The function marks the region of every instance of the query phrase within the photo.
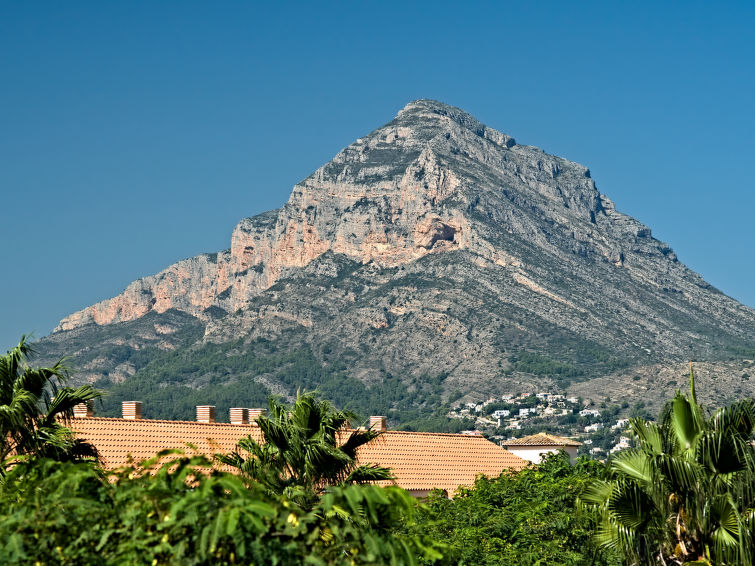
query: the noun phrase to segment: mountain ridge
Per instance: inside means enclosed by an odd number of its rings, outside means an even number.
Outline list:
[[[241,220],[234,229],[229,250],[185,259],[154,275],[133,282],[123,293],[65,317],[47,343],[63,347],[67,333],[97,335],[99,328],[136,322],[150,313],[184,312],[204,331],[187,352],[202,350],[202,344],[228,344],[240,338],[245,345],[265,338],[287,351],[305,346],[322,369],[332,367],[334,354],[345,362],[344,374],[368,386],[397,375],[409,394],[441,375],[437,387],[445,399],[452,393],[503,389],[519,382],[562,384],[607,375],[614,369],[687,359],[718,359],[755,343],[755,312],[718,291],[679,261],[671,247],[653,237],[649,227],[617,210],[610,198],[600,193],[587,167],[516,142],[514,138],[484,125],[464,111],[429,99],[410,102],[388,123],[344,148],[333,159],[296,184],[282,208]],[[87,357],[86,380],[104,379],[115,366],[102,354],[100,363]],[[257,376],[268,390],[289,390],[295,385]],[[122,335],[120,341],[140,349],[138,337]],[[186,377],[196,388],[212,377]],[[226,380],[244,379],[235,369]]]

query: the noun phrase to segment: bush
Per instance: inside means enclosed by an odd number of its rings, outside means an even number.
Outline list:
[[[416,531],[449,544],[443,563],[471,565],[586,564],[619,564],[618,560],[607,553],[600,552],[592,542],[592,534],[595,523],[593,515],[576,507],[576,500],[588,483],[602,472],[602,464],[589,460],[581,461],[574,467],[570,466],[567,456],[563,453],[548,456],[538,468],[531,467],[515,474],[504,473],[496,479],[479,478],[472,489],[460,490],[452,500],[439,493],[431,494],[420,514]]]
[[[395,535],[389,527],[401,522],[412,523],[415,503],[408,493],[396,487],[356,486],[329,489],[311,512],[304,512],[284,497],[275,498],[252,486],[248,488],[238,477],[225,473],[208,473],[209,462],[200,458],[183,458],[165,463],[157,459],[147,465],[123,469],[112,476],[110,483],[103,473],[90,463],[61,463],[48,460],[21,463],[9,472],[0,491],[0,504],[5,512],[0,519],[0,564],[177,564],[186,565],[265,564],[414,564],[418,556],[431,563],[440,557],[435,545],[419,535]]]

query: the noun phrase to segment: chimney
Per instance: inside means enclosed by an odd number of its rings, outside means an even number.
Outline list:
[[[78,418],[93,417],[93,401],[90,400],[84,403],[77,404],[73,408],[73,414],[74,418]]]
[[[386,420],[386,416],[370,416],[370,424],[369,428],[373,431],[381,432],[385,432],[387,429]]]
[[[197,406],[196,408],[197,422],[208,423],[215,423],[215,406],[207,406]]]
[[[134,420],[142,418],[141,413],[142,405],[142,401],[122,401],[122,418],[127,419]]]
[[[244,408],[230,408],[230,423],[238,425],[245,425],[249,423],[248,416],[248,409]]]
[[[256,424],[256,420],[261,416],[265,415],[268,411],[266,409],[258,408],[249,408],[248,411],[248,418],[250,424]]]

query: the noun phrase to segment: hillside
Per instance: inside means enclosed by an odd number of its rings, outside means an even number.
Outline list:
[[[70,354],[78,379],[94,382],[112,392],[103,409],[112,413],[121,398],[145,400],[145,416],[190,417],[193,404],[215,403],[221,416],[228,405],[258,406],[269,393],[291,396],[299,387],[317,388],[338,403],[366,414],[385,413],[396,423],[439,426],[448,401],[545,388],[560,390],[578,386],[600,398],[621,396],[636,374],[644,384],[656,369],[693,359],[723,366],[754,355],[755,312],[716,290],[678,260],[668,245],[653,238],[649,228],[617,210],[609,198],[599,192],[586,167],[543,152],[484,125],[463,111],[428,99],[409,103],[391,122],[355,142],[296,186],[283,208],[242,220],[234,229],[229,249],[184,260],[128,286],[122,294],[65,317],[53,334],[37,342],[44,359]],[[722,395],[752,395],[754,387],[745,379],[736,391],[718,391]],[[662,386],[643,390],[647,397],[665,397]]]

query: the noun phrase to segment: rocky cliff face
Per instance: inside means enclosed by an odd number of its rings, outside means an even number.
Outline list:
[[[214,305],[231,312],[244,307],[248,300],[273,285],[287,268],[301,268],[328,250],[362,262],[395,267],[429,254],[464,249],[497,266],[511,268],[514,280],[536,292],[547,293],[527,275],[527,265],[498,242],[502,234],[517,236],[538,247],[566,254],[564,260],[573,261],[573,255],[606,261],[642,280],[680,292],[685,284],[709,288],[698,276],[681,266],[668,246],[651,238],[649,228],[615,210],[612,202],[598,192],[587,168],[532,147],[517,145],[513,138],[485,126],[461,110],[428,100],[420,100],[407,105],[392,122],[350,145],[293,189],[290,199],[282,209],[242,220],[234,229],[229,250],[215,254],[205,254],[176,263],[156,275],[135,281],[120,295],[66,317],[56,330],[65,330],[93,322],[100,325],[136,319],[153,310],[160,312],[173,308],[197,315]],[[734,302],[720,297],[718,308],[741,310]]]
[[[600,194],[586,167],[517,143],[513,138],[486,126],[461,110],[428,99],[409,103],[391,122],[355,142],[295,187],[283,208],[243,220],[234,229],[229,250],[180,261],[159,273],[130,284],[122,294],[66,317],[56,330],[59,344],[66,332],[94,332],[98,327],[138,320],[148,314],[177,310],[197,318],[205,328],[204,342],[223,343],[235,337],[278,336],[287,327],[315,351],[362,352],[348,358],[353,374],[366,383],[387,373],[415,376],[443,372],[445,390],[490,384],[490,371],[511,383],[512,375],[544,376],[515,361],[518,351],[541,352],[542,356],[567,360],[575,367],[610,358],[629,364],[719,355],[728,346],[755,343],[755,312],[714,289],[680,262],[668,245],[653,238],[648,227],[616,210],[609,198]],[[588,343],[592,358],[578,352]]]

